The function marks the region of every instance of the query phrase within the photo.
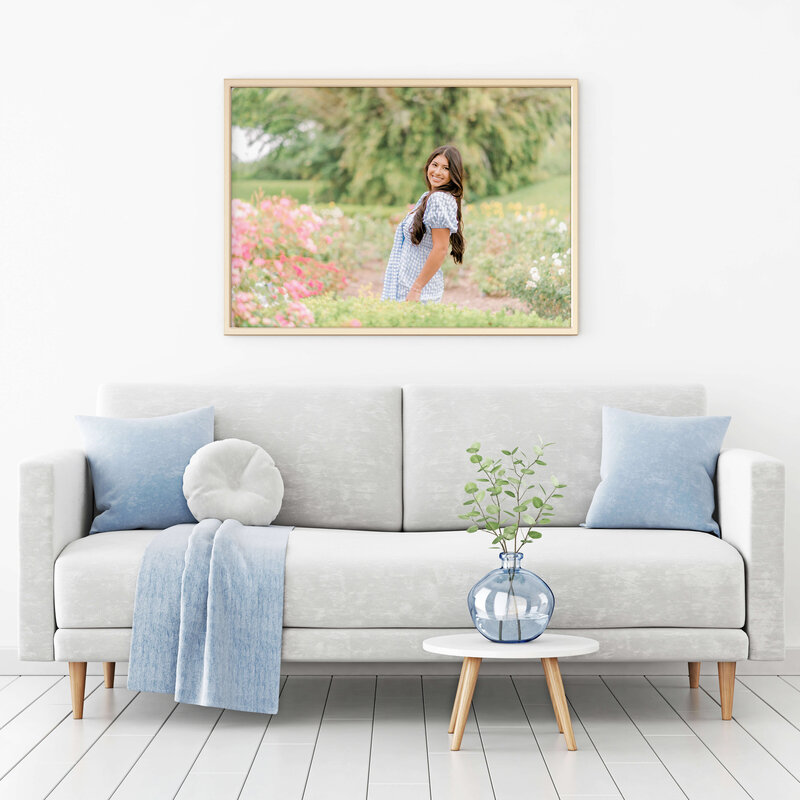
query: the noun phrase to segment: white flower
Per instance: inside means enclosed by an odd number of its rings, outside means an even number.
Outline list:
[[[567,231],[567,224],[562,221],[558,226],[558,231],[563,233]]]
[[[526,288],[531,289],[536,289],[537,287],[537,283],[533,281],[527,281],[526,284]]]
[[[539,281],[540,279],[540,275],[537,267],[535,266],[530,269],[529,273],[533,281]]]
[[[543,256],[539,258],[540,262],[544,262],[546,261],[546,257],[544,256]]]
[[[555,259],[562,257],[560,252],[556,252],[552,254],[552,258]]]
[[[558,270],[558,275],[560,276],[564,274],[566,269],[562,268]]]
[[[555,266],[560,267],[562,264],[563,263],[560,258],[554,258],[553,262]]]

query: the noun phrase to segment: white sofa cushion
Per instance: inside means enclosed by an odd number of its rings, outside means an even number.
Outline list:
[[[481,443],[481,456],[499,457],[501,449],[518,446],[530,456],[539,434],[554,445],[546,450],[546,466],[536,471],[546,485],[554,473],[566,487],[563,500],[554,505],[553,523],[560,526],[577,526],[584,522],[600,477],[603,405],[654,415],[689,416],[706,414],[705,390],[700,386],[560,386],[537,384],[528,386],[406,386],[403,390],[403,529],[413,531],[465,529],[471,524],[458,519],[465,498],[464,485],[478,476],[466,450],[475,440]]]
[[[401,388],[396,386],[316,386],[153,384],[103,384],[98,395],[98,415],[118,417],[145,417],[169,414],[204,405],[215,406],[215,439],[239,438],[256,444],[271,454],[286,486],[281,508],[273,524],[362,528],[378,531],[393,531],[402,528],[402,447]]]
[[[523,566],[539,574],[553,589],[556,600],[553,629],[646,627],[741,628],[745,618],[744,565],[736,548],[712,535],[695,531],[629,530],[587,530],[579,528],[549,528],[542,539],[525,548]],[[310,528],[297,528],[290,534],[286,562],[284,626],[317,628],[441,628],[471,626],[465,598],[470,587],[487,572],[499,565],[496,552],[488,549],[488,536],[460,531],[401,533]],[[74,541],[65,548],[55,563],[55,599],[57,626],[61,628],[122,628],[131,626],[136,579],[144,550],[157,531],[123,531],[97,534]]]

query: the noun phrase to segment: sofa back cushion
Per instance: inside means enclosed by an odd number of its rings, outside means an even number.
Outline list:
[[[481,455],[499,459],[501,450],[519,447],[531,457],[539,434],[554,445],[545,450],[546,467],[539,467],[535,477],[548,489],[552,474],[567,485],[563,499],[554,504],[553,525],[569,527],[583,523],[599,480],[602,443],[602,409],[604,405],[649,414],[677,416],[703,415],[706,411],[705,389],[701,386],[502,386],[495,387],[451,386],[406,386],[403,391],[404,469],[404,529],[409,531],[466,529],[470,523],[457,517],[463,511],[464,485],[479,476],[466,450],[475,440],[481,443]]]
[[[107,384],[99,388],[98,415],[126,418],[160,416],[212,404],[215,410],[215,439],[239,438],[258,444],[273,457],[283,479],[285,490],[282,507],[273,524],[371,530],[399,530],[402,523],[402,455],[401,392],[400,387],[346,387],[239,385]]]

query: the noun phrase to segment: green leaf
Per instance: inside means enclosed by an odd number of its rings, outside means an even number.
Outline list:
[[[490,480],[488,479],[475,479],[479,482],[490,482]]]
[[[528,536],[532,539],[538,539],[542,538],[542,533],[537,531],[530,531]]]
[[[495,496],[499,494],[503,491],[501,486],[494,486],[488,492],[490,496]]]
[[[515,493],[512,491],[508,490],[504,490],[504,493],[508,496],[514,498],[516,497]]]
[[[470,519],[472,515],[468,514],[460,514],[457,516],[461,519]]]
[[[544,504],[543,508],[550,511],[553,510],[554,507],[552,505],[548,504]]]
[[[528,514],[523,514],[522,517],[523,521],[527,523],[528,524],[536,524],[536,520],[532,515]]]
[[[533,502],[534,507],[538,509],[542,507],[544,504],[543,500],[539,497],[533,497],[531,500],[532,504]]]
[[[470,482],[465,485],[465,492],[469,494],[475,494],[478,490],[477,486],[474,482]]]
[[[480,448],[480,444],[479,442],[475,442],[468,448],[467,448],[466,452],[471,453],[476,453],[478,452]]]
[[[551,483],[552,483],[554,487],[559,488],[558,485],[558,481],[557,477],[554,475],[552,476],[551,477]]]
[[[494,520],[486,520],[486,528],[491,531],[497,531],[500,527],[499,523]]]
[[[485,490],[480,490],[475,496],[476,501],[478,502],[482,502],[485,497],[486,494]]]
[[[514,507],[512,510],[517,513],[520,513],[528,510],[528,503],[523,503]]]
[[[513,525],[507,527],[503,529],[503,538],[507,540],[511,540],[516,538],[517,532],[517,525]]]
[[[500,509],[497,505],[493,504],[488,504],[486,507],[486,512],[489,514],[495,514],[499,513]]]
[[[470,512],[465,516],[470,518],[479,517],[483,516],[478,510],[474,510]]]
[[[530,469],[521,469],[521,474],[531,475],[535,474],[535,471]]]
[[[479,526],[475,525],[471,525],[467,530],[467,532],[473,533],[478,531],[479,530]]]
[[[512,455],[510,451],[508,450],[503,449],[502,451],[501,449],[502,454],[509,456]]]
[[[552,497],[555,498],[563,498],[563,495],[561,494],[553,494]]]
[[[492,540],[492,544],[496,544],[502,541],[502,537],[500,535]]]
[[[560,489],[565,488],[568,486],[565,484],[556,484],[554,487]]]
[[[513,477],[509,476],[508,481],[512,484],[518,486],[520,486],[521,482],[522,481],[518,478]]]
[[[534,448],[534,452],[539,456],[543,455],[543,448],[539,446],[535,446]]]
[[[516,447],[511,451],[511,455],[512,455],[516,454],[519,448],[517,447]]]
[[[464,506],[467,506],[475,504],[475,499],[473,498],[463,503]]]
[[[482,460],[481,459],[480,455],[476,454],[470,456],[470,462],[473,463],[478,463]]]
[[[547,464],[544,461],[537,459],[534,463],[541,466],[545,466]]]

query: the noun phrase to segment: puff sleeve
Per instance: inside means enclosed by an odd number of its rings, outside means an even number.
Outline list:
[[[457,201],[452,195],[446,192],[434,192],[429,197],[423,219],[425,226],[431,229],[436,228],[449,228],[450,232],[454,233],[458,231],[457,208]]]

